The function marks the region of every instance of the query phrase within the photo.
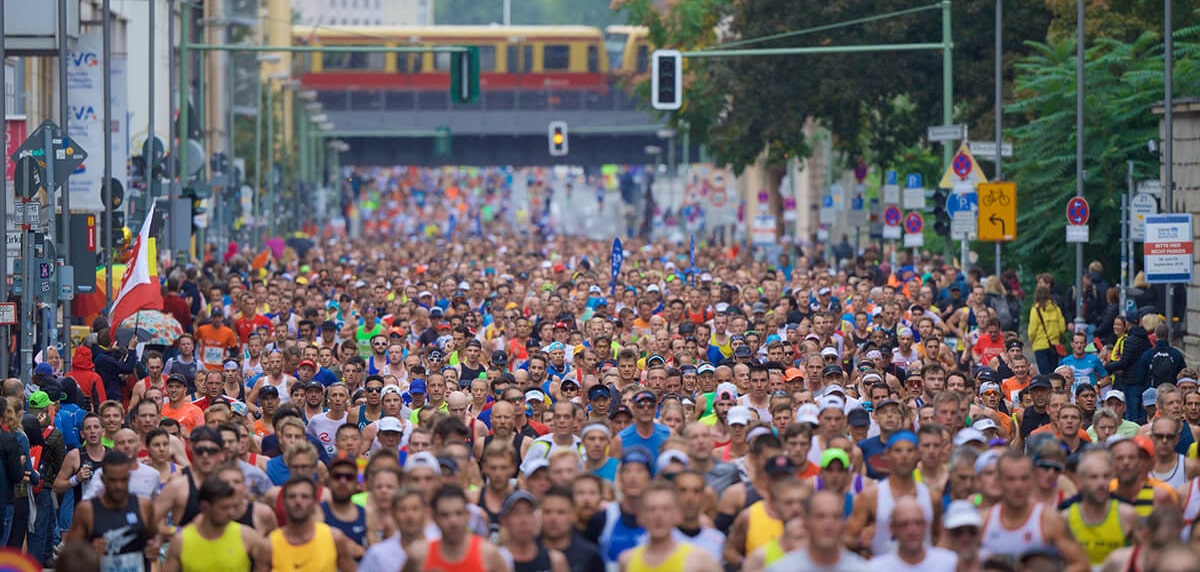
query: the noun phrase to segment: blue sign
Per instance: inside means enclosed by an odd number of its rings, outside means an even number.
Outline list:
[[[904,220],[904,227],[907,233],[912,234],[920,234],[923,229],[923,218],[921,214],[915,211],[909,213]]]
[[[822,200],[822,207],[828,209],[833,208],[834,204],[834,200],[832,195],[823,195]]]
[[[884,221],[887,226],[898,226],[900,223],[902,214],[900,208],[893,205],[886,208],[884,212]]]
[[[618,277],[623,261],[623,251],[622,244],[619,238],[615,238],[613,242],[611,254],[610,258],[611,262],[610,295],[615,296],[615,289]]]
[[[885,184],[890,185],[898,185],[898,175],[897,171],[893,170],[887,170],[886,173],[886,180]]]
[[[860,195],[852,198],[851,201],[851,209],[855,211],[860,211],[864,210],[864,198]]]
[[[910,189],[923,188],[923,182],[922,177],[920,173],[911,173],[906,175],[906,182],[905,187]]]
[[[978,211],[978,194],[973,191],[968,193],[953,193],[948,196],[946,200],[946,211],[952,217],[961,212],[970,213],[974,213]]]

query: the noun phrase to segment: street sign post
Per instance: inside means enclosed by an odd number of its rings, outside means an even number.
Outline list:
[[[1189,283],[1193,282],[1193,253],[1192,214],[1147,215],[1145,224],[1146,238],[1143,248],[1145,276],[1147,282],[1152,284]]]
[[[925,210],[925,191],[921,174],[917,173],[911,173],[906,175],[903,196],[902,207],[906,210]]]
[[[884,210],[883,217],[884,227],[883,225],[882,234],[884,239],[897,240],[901,238],[901,228],[900,226],[902,215],[900,208],[894,205],[890,205]]]
[[[951,194],[947,196],[945,205],[946,211],[950,218],[950,237],[955,240],[970,240],[977,232],[978,195],[974,187],[970,185],[956,185]]]
[[[952,125],[930,126],[927,129],[927,140],[930,142],[948,142],[952,141],[965,140],[967,131],[965,123],[958,125]]]
[[[994,160],[995,156],[995,142],[981,142],[973,141],[968,143],[968,147],[970,151],[977,159]],[[1012,143],[1002,143],[1001,158],[1010,158],[1013,154],[1013,148]]]
[[[1130,240],[1136,242],[1142,242],[1146,241],[1146,231],[1145,220],[1147,216],[1158,214],[1158,200],[1153,196],[1147,193],[1139,193],[1135,195],[1130,203]]]
[[[885,182],[883,186],[883,192],[882,203],[886,205],[895,205],[900,203],[900,190],[898,182],[898,173],[894,170],[887,170],[885,177]]]
[[[962,144],[952,159],[949,167],[944,174],[938,185],[941,188],[953,189],[956,184],[964,183],[975,185],[988,182],[977,162],[966,144]]]
[[[1016,207],[1017,197],[1016,183],[1009,181],[980,184],[977,188],[979,202],[978,219],[978,240],[988,242],[1007,242],[1016,239],[1017,229]]]
[[[907,248],[915,248],[923,246],[923,224],[924,226],[923,216],[918,212],[913,211],[907,214],[904,219],[903,226],[905,231],[904,240],[904,246]]]
[[[1081,197],[1073,197],[1068,201],[1066,209],[1067,226],[1066,227],[1066,242],[1071,243],[1085,243],[1089,241],[1089,230],[1088,221],[1090,217],[1090,208],[1086,200]]]

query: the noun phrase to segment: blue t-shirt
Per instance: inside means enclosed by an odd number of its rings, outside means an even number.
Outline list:
[[[890,473],[890,464],[886,455],[886,446],[882,441],[881,436],[874,436],[859,442],[858,446],[862,453],[865,463],[868,477],[877,480],[884,478]]]
[[[609,457],[604,465],[592,471],[593,474],[611,483],[615,483],[615,479],[620,462],[618,459]]]
[[[644,438],[638,434],[636,424],[630,426],[620,432],[617,436],[621,439],[623,451],[638,446],[646,448],[651,454],[653,459],[657,457],[661,447],[670,436],[670,429],[666,426],[658,423],[654,423],[654,429],[649,438]]]
[[[1065,357],[1060,360],[1060,365],[1071,366],[1074,370],[1074,379],[1072,382],[1072,390],[1085,383],[1095,386],[1100,378],[1099,372],[1105,372],[1105,366],[1101,360],[1095,354],[1087,353],[1081,358],[1076,358],[1073,354]]]

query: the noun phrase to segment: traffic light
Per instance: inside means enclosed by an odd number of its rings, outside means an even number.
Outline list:
[[[111,243],[115,249],[123,247],[124,237],[124,233],[126,222],[125,213],[120,210],[115,210],[111,213],[112,221],[112,226],[109,230],[111,237]]]
[[[949,190],[941,188],[936,188],[933,194],[932,205],[932,209],[934,216],[934,222],[933,229],[938,236],[949,237],[951,226],[950,216],[946,208],[949,195]]]
[[[652,64],[652,107],[657,110],[671,111],[678,110],[682,107],[682,54],[676,50],[657,50],[653,53]]]
[[[569,150],[567,124],[561,121],[554,121],[549,124],[548,136],[549,152],[551,156],[566,156]]]
[[[451,101],[456,104],[463,104],[474,103],[478,98],[480,90],[480,71],[479,50],[478,46],[467,46],[464,51],[450,54],[451,58],[450,81]]]

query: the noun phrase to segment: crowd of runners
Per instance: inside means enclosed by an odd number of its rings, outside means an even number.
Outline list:
[[[1119,310],[1098,262],[1089,269],[1087,327],[1074,327],[1073,297],[1045,274],[1022,290],[1018,275],[986,276],[927,257],[894,268],[870,249],[836,266],[796,249],[776,260],[757,261],[738,247],[698,244],[692,261],[686,246],[626,241],[620,271],[610,267],[610,244],[565,237],[390,235],[380,223],[359,240],[328,240],[258,265],[250,252],[162,271],[164,307],[187,331],[169,346],[144,346],[137,335],[96,319],[87,343],[64,358],[51,349],[42,352],[31,379],[3,381],[0,490],[7,505],[1,539],[49,568],[74,571],[406,570],[625,571],[989,570],[1200,570],[1200,543],[1190,523],[1200,514],[1200,397],[1196,378],[1153,307],[1130,316]]]

